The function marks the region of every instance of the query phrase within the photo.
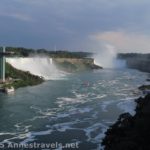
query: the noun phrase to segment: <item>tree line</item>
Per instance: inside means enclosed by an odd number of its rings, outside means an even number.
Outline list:
[[[55,58],[59,57],[60,58],[84,58],[89,57],[93,54],[92,53],[86,52],[73,52],[65,50],[59,50],[55,51],[53,50],[39,49],[35,49],[20,47],[6,47],[6,51],[8,52],[12,52],[15,54],[12,56],[27,57],[35,55],[44,55]]]

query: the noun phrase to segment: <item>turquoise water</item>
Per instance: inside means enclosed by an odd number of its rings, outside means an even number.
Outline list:
[[[98,150],[102,148],[100,144],[106,130],[118,117],[122,112],[130,112],[133,116],[135,105],[134,98],[139,96],[140,92],[136,88],[144,83],[147,76],[147,74],[135,70],[125,69],[116,70],[110,69],[99,70],[66,75],[62,80],[53,80],[45,82],[39,86],[21,88],[16,91],[15,94],[11,95],[0,94],[0,140],[1,144],[16,143],[26,144],[35,142],[40,143],[49,143],[56,142],[64,144],[67,143],[77,143],[79,146],[75,149],[87,150],[96,149]],[[55,149],[62,149],[60,145]]]

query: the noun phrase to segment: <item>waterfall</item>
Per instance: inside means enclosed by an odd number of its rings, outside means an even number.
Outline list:
[[[119,59],[117,59],[117,52],[115,48],[116,47],[114,47],[111,45],[107,45],[109,44],[105,45],[104,49],[99,52],[95,53],[97,54],[93,56],[94,58],[94,62],[95,64],[103,67],[104,68],[125,68],[126,66],[126,61]]]
[[[6,61],[7,62],[11,64],[12,66],[20,70],[27,71],[28,71],[32,74],[37,75],[42,77],[46,80],[57,80],[61,79],[65,77],[66,73],[57,69],[57,68],[53,62],[52,58],[44,57],[31,57],[27,58],[7,58]]]

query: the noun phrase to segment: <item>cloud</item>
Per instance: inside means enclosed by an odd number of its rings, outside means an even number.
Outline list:
[[[7,45],[18,45],[20,39],[22,39],[21,46],[30,47],[36,47],[53,48],[55,44],[59,49],[77,49],[86,50],[99,49],[103,43],[101,42],[106,40],[98,40],[94,38],[92,40],[91,36],[94,36],[102,34],[109,36],[110,39],[105,41],[113,42],[119,48],[123,49],[127,51],[128,48],[133,50],[135,48],[140,49],[143,41],[144,49],[149,48],[147,44],[150,35],[150,29],[149,31],[150,21],[150,8],[149,10],[150,0],[112,0],[46,0],[1,0],[0,11],[0,20],[1,18],[0,31],[1,35],[3,35],[3,39],[0,39],[0,44],[4,40]],[[141,43],[139,46],[135,47],[129,40],[136,37],[136,41],[131,40],[135,43]],[[119,38],[125,38],[120,41],[120,46],[115,41],[119,40]],[[124,44],[124,41],[129,44]],[[7,25],[11,23],[11,26]],[[11,43],[7,41],[12,41]],[[139,41],[137,38],[138,35]],[[145,44],[144,41],[147,41]],[[122,40],[123,42],[121,46]]]
[[[115,46],[118,50],[118,51],[123,52],[130,52],[134,51],[139,52],[144,52],[142,53],[149,52],[150,50],[150,36],[141,34],[129,33],[128,33],[121,31],[111,32],[111,31],[109,32],[97,33],[90,36],[89,38],[90,38],[97,41],[97,42],[99,41],[111,44]]]
[[[6,13],[0,12],[0,16],[4,17],[8,17],[14,19],[21,20],[19,21],[24,21],[27,22],[25,21],[30,22],[35,20],[32,18],[32,17],[25,14],[17,13]]]

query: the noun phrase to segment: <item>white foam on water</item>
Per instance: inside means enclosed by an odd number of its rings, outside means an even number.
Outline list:
[[[29,71],[31,74],[36,75],[42,77],[46,80],[56,80],[65,79],[65,78],[67,74],[67,73],[64,72],[57,69],[57,68],[53,62],[52,58],[46,57],[30,57],[28,58],[7,58],[6,61],[12,65],[14,67],[20,70],[27,71]]]
[[[0,143],[12,143],[11,140],[22,139],[24,140],[19,144],[25,144],[29,142],[33,142],[35,140],[36,136],[49,135],[54,131],[57,131],[55,130],[62,132],[66,131],[68,129],[75,129],[73,128],[69,127],[78,121],[72,121],[74,122],[61,123],[55,124],[51,126],[48,126],[47,124],[48,129],[49,127],[50,129],[42,131],[37,131],[39,132],[33,131],[29,132],[29,130],[27,133],[27,130],[23,132],[13,133],[1,133],[1,135],[13,135],[14,137],[6,139]]]
[[[10,134],[14,136],[10,138],[6,138],[6,139],[0,142],[1,143],[13,143],[12,140],[20,139],[24,139],[28,137],[29,136],[28,133],[24,133],[21,132],[17,133],[12,133]],[[7,134],[6,133],[6,135],[7,135]]]
[[[117,104],[117,107],[125,112],[129,112],[131,115],[135,115],[136,111],[135,113],[136,104],[135,100],[134,102],[135,98],[127,98]]]
[[[98,95],[90,92],[82,94],[75,91],[72,91],[72,93],[73,93],[75,97],[71,98],[72,97],[58,97],[56,102],[60,108],[61,107],[68,105],[76,104],[81,103],[81,104],[92,101],[95,99],[101,99],[107,96],[106,94],[100,94]]]
[[[22,131],[25,132],[29,132],[29,128],[33,127],[32,126],[32,125],[23,126],[22,123],[18,123],[13,126],[16,127],[17,131],[22,132]]]
[[[51,129],[44,131],[32,132],[18,133],[14,134],[17,135],[12,138],[6,139],[1,143],[12,143],[11,140],[20,139],[25,139],[21,142],[19,143],[22,144],[26,144],[26,143],[34,141],[36,136],[48,135],[51,134],[52,130]]]
[[[96,129],[101,128],[102,123],[97,123],[93,125],[89,127],[88,127],[85,129],[84,130],[86,133],[87,138],[88,136],[88,140],[86,141],[92,141],[93,139],[91,136],[91,132],[95,131]],[[94,140],[95,140],[95,139],[94,138]]]
[[[74,98],[65,97],[61,97],[56,99],[59,100],[55,103],[57,103],[59,107],[63,107],[65,105],[74,104],[84,102],[80,99]]]
[[[103,101],[101,105],[100,105],[103,112],[107,112],[107,110],[108,112],[107,107],[116,101],[112,100],[108,100],[110,101]]]
[[[101,99],[105,97],[107,97],[107,95],[105,94],[102,94],[98,95],[95,97],[89,99]]]
[[[7,135],[15,135],[15,133],[7,132],[2,132],[1,131],[0,136]]]
[[[59,123],[52,126],[50,126],[60,132],[64,132],[69,129],[75,129],[77,128],[72,128],[71,126],[76,123],[77,123],[77,121],[73,121],[71,122],[63,123]]]
[[[57,100],[59,100],[55,102],[60,106],[58,107],[63,107],[65,105],[74,104],[81,103],[85,103],[86,101],[87,96],[88,98],[88,94],[80,94],[74,93],[76,97],[75,98],[67,97],[58,97]]]
[[[33,132],[29,132],[25,134],[26,139],[25,140],[20,143],[22,144],[26,144],[26,143],[34,141],[36,136],[48,135],[52,133],[52,131],[50,128],[49,130],[43,131]]]
[[[68,111],[70,115],[79,114],[87,113],[93,110],[93,108],[89,108],[87,107],[85,108],[73,108]]]
[[[55,116],[52,116],[53,119],[56,119],[68,117],[72,115],[81,114],[89,112],[93,109],[91,108],[72,108],[68,110],[67,113],[59,113]]]
[[[77,123],[76,119],[75,121],[63,123],[59,123],[52,125],[46,125],[46,128],[50,128],[47,130],[41,131],[35,132],[37,131],[28,132],[23,134],[19,134],[18,136],[13,138],[14,139],[18,139],[16,138],[22,139],[26,139],[22,141],[21,144],[25,144],[29,142],[31,142],[35,140],[36,136],[49,135],[54,131],[64,132],[69,129],[75,129],[77,128],[72,128],[71,125],[74,125],[72,124]],[[7,140],[7,142],[13,139],[11,138],[12,139]]]
[[[105,132],[106,132],[108,128],[109,127],[101,123],[95,123],[95,124],[83,130],[86,132],[86,137],[87,135],[88,139],[87,141],[89,141],[93,143],[99,143],[97,148],[95,149],[98,150],[102,150],[103,148],[103,146],[101,144],[102,140],[105,136]],[[97,130],[98,129],[100,129],[100,132],[94,137],[93,138],[91,137],[91,133]]]

